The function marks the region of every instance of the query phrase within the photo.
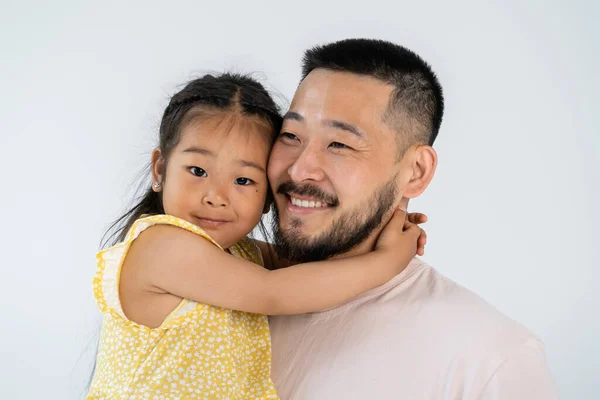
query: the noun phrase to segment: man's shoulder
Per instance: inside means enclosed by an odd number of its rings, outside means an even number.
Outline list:
[[[426,263],[419,261],[410,275],[394,289],[399,289],[398,302],[393,306],[398,308],[398,315],[412,315],[418,319],[417,323],[422,323],[433,328],[429,331],[433,335],[445,336],[445,341],[472,346],[478,344],[482,347],[494,347],[509,348],[521,345],[531,340],[537,340],[533,334],[520,323],[508,317],[475,293],[450,279],[431,266]]]
[[[477,294],[442,274],[435,268],[425,262],[419,261],[411,275],[406,278],[400,285],[404,286],[403,290],[409,290],[421,306],[430,307],[436,309],[458,312],[451,315],[455,318],[469,320],[473,317],[483,318],[486,320],[496,320],[499,322],[508,323],[513,321]]]
[[[419,368],[418,374],[431,374],[431,382],[440,376],[444,376],[449,386],[455,384],[473,393],[485,393],[486,398],[495,398],[499,387],[505,392],[518,393],[525,391],[553,391],[553,385],[547,368],[544,345],[527,328],[504,314],[472,291],[446,277],[428,264],[415,260],[404,275],[384,295],[372,303],[374,307],[384,304],[386,308],[379,312],[392,320],[382,322],[383,329],[391,329],[390,340],[385,347],[398,350],[389,352],[391,359],[405,358],[406,354],[414,354],[424,361],[420,364],[412,361],[411,369]],[[467,381],[471,384],[470,389],[466,387]],[[514,398],[508,395],[501,398]]]

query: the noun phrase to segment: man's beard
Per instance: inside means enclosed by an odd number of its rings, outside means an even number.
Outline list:
[[[275,209],[272,227],[277,255],[281,258],[300,263],[325,260],[333,256],[348,252],[365,241],[375,229],[381,225],[383,217],[392,207],[397,194],[395,177],[379,188],[365,203],[347,212],[335,219],[329,228],[314,237],[307,237],[297,232],[302,221],[293,218],[290,222],[291,228],[286,233],[280,229],[278,211]],[[292,182],[285,182],[279,186],[276,192],[289,194],[308,195],[335,207],[339,202],[337,198],[324,192],[318,187],[309,184],[299,185]]]

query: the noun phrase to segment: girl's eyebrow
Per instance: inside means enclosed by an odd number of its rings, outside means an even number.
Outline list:
[[[192,153],[196,153],[209,156],[215,157],[215,153],[212,152],[206,149],[203,149],[198,147],[194,147],[192,146],[182,151],[185,153],[191,152]]]
[[[266,173],[265,169],[261,166],[256,163],[250,161],[244,160],[238,160],[238,161],[242,166],[255,168],[256,169],[263,173]]]
[[[210,150],[204,149],[197,147],[192,146],[182,151],[185,153],[196,153],[208,156],[215,157],[215,153],[211,152]],[[251,161],[243,160],[236,160],[239,164],[245,167],[249,167],[254,168],[258,170],[262,173],[266,173],[266,171],[263,167],[256,163]]]

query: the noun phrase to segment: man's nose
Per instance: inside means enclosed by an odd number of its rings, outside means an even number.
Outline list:
[[[297,182],[301,182],[309,180],[318,181],[323,180],[325,174],[322,168],[323,167],[322,152],[314,145],[310,145],[305,147],[298,157],[288,169],[288,173],[293,181]]]

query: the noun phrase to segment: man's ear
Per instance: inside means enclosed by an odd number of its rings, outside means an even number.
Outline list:
[[[438,159],[436,151],[430,146],[421,145],[411,150],[407,161],[411,172],[410,178],[408,182],[404,187],[403,196],[408,199],[417,197],[422,194],[431,182],[437,167]]]

